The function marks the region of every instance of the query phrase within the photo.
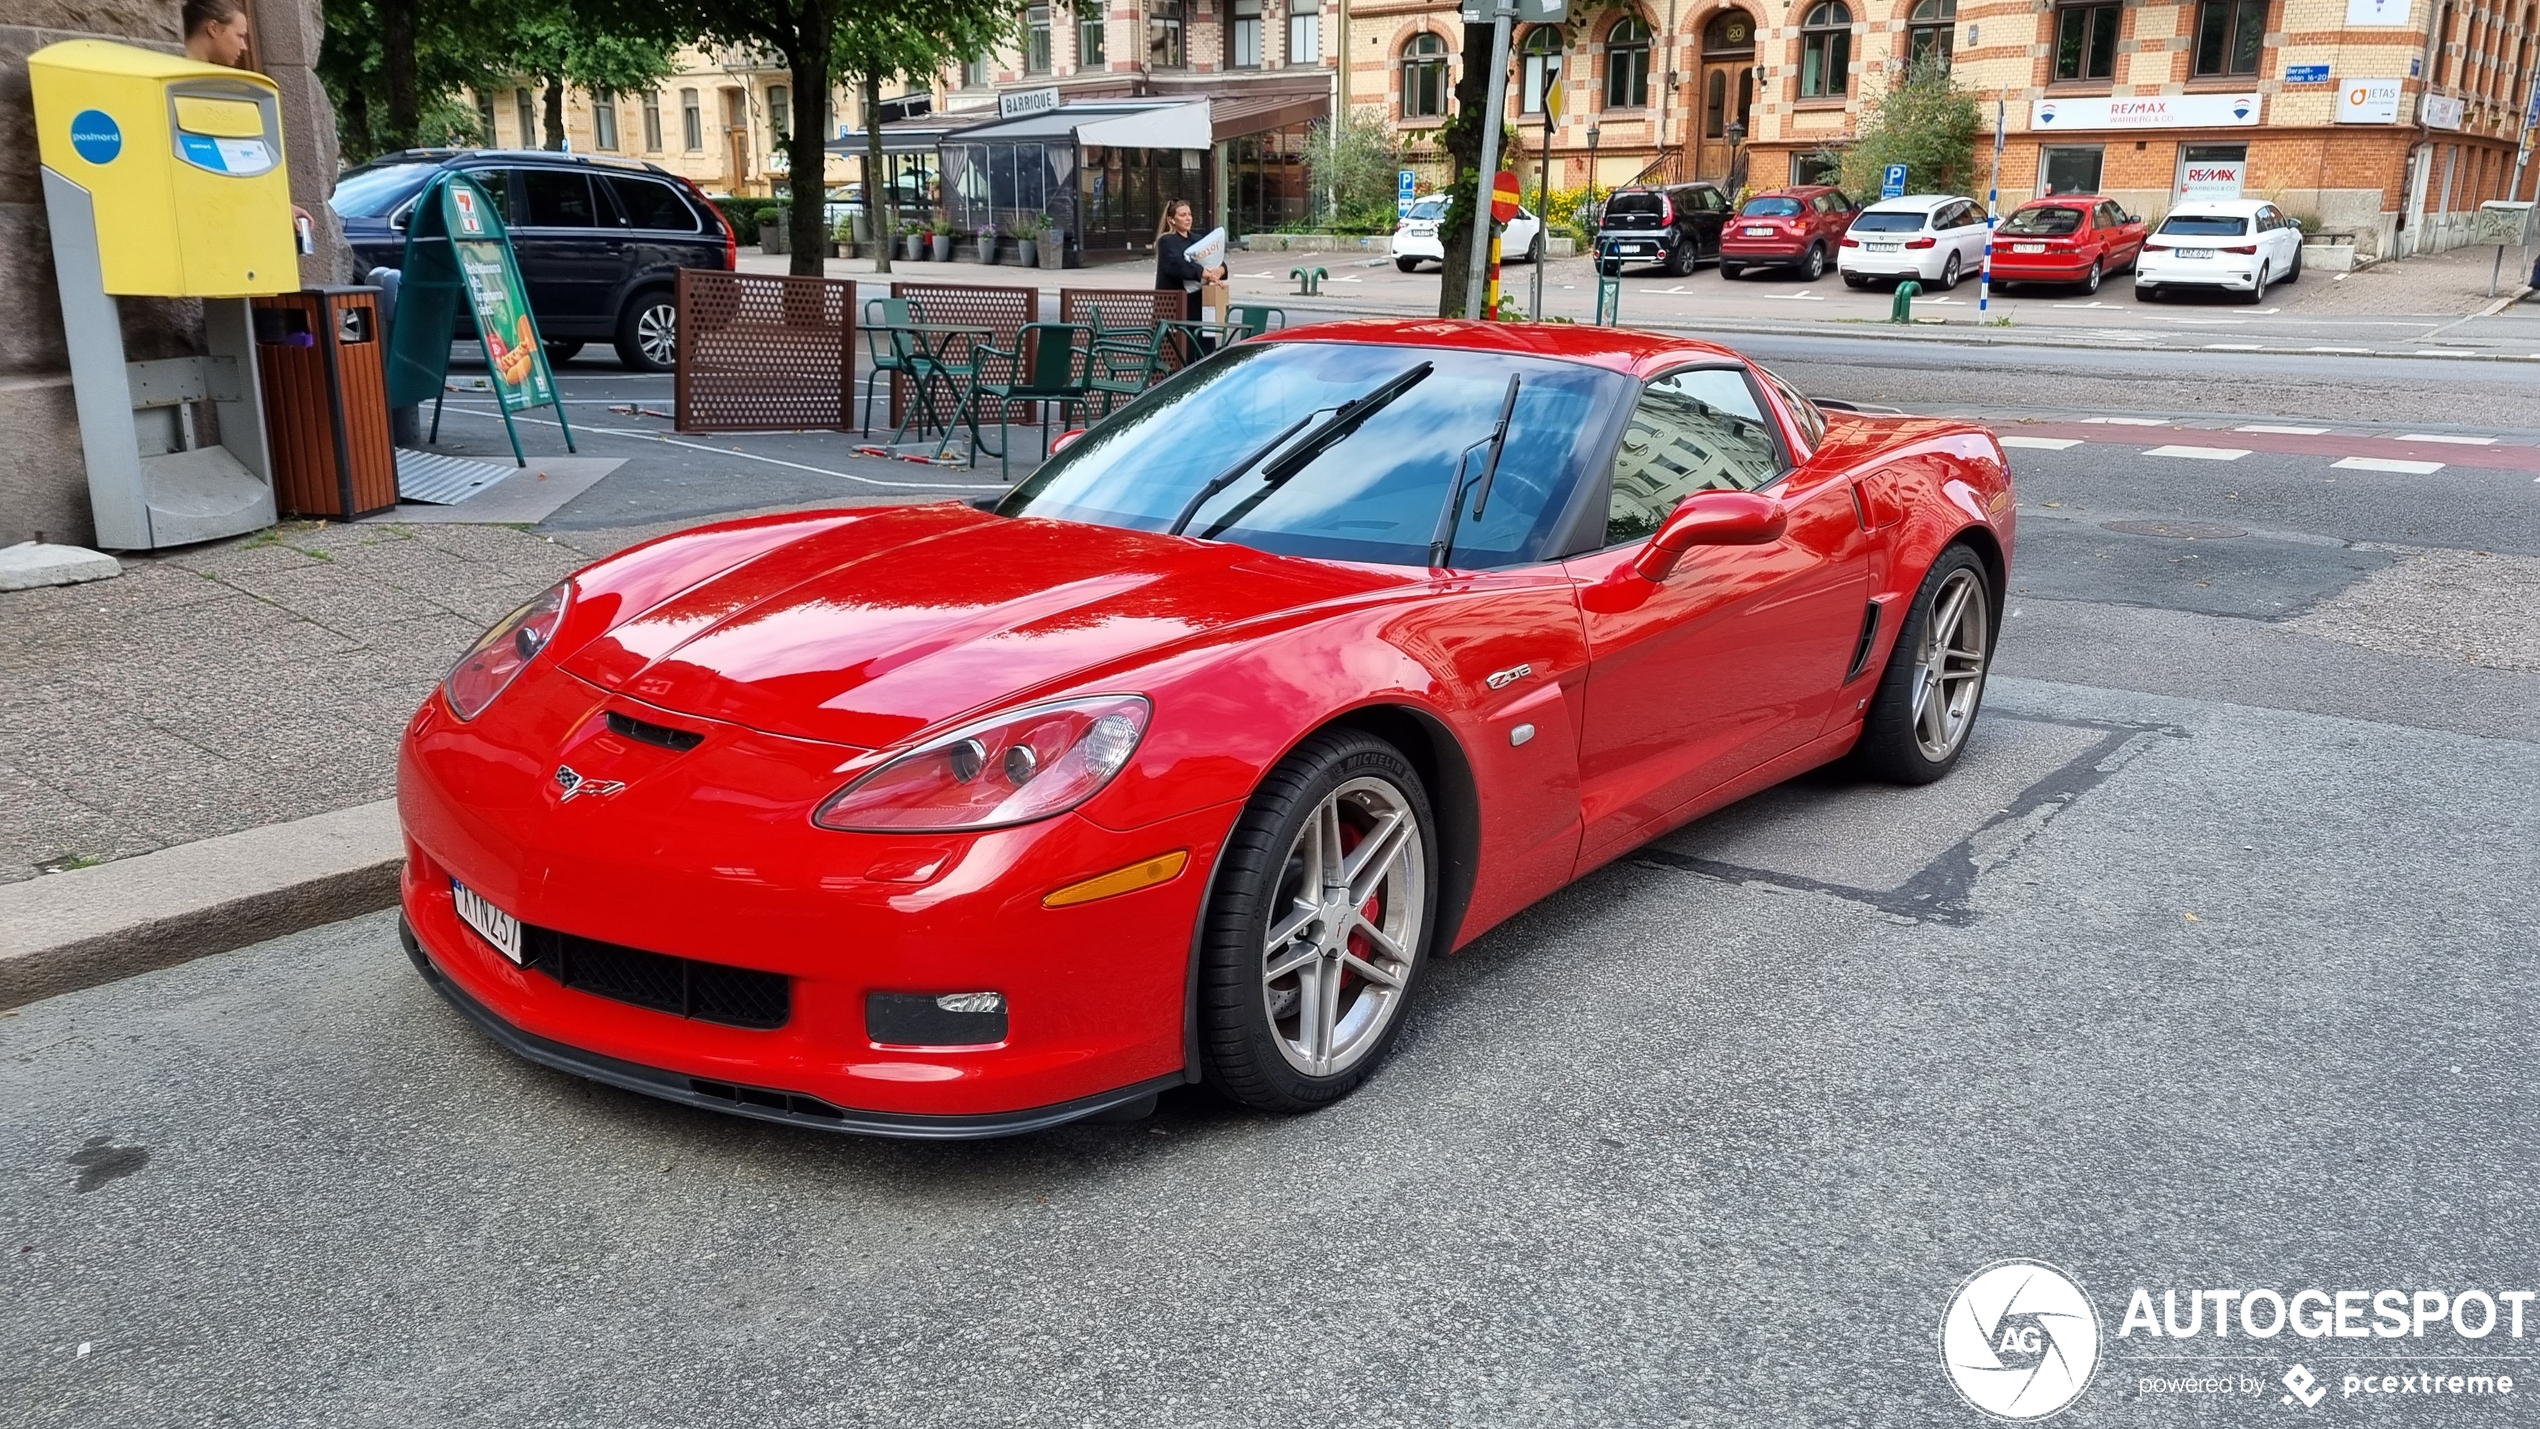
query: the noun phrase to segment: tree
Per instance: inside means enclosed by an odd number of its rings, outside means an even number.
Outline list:
[[[1888,164],[1906,164],[1911,188],[1926,192],[1970,192],[1975,178],[1975,148],[1983,124],[1974,94],[1959,87],[1944,62],[1928,59],[1915,63],[1900,83],[1868,103],[1857,139],[1842,153],[1841,186],[1852,194],[1879,193]]]
[[[841,75],[858,88],[865,118],[865,152],[862,165],[864,202],[869,226],[878,248],[877,272],[890,273],[892,237],[896,226],[896,196],[889,186],[878,120],[882,85],[897,80],[929,80],[947,66],[990,51],[1018,38],[1023,7],[1019,0],[841,0],[848,9],[840,21],[835,52]]]
[[[1343,231],[1389,231],[1396,222],[1400,147],[1378,110],[1362,110],[1339,119],[1313,125],[1307,140],[1305,163],[1311,182],[1325,197],[1336,226]]]
[[[611,14],[601,0],[528,0],[516,8],[498,51],[512,72],[539,80],[543,93],[543,147],[554,151],[566,148],[562,103],[568,86],[599,96],[646,91],[673,72],[673,55],[679,37],[662,27],[633,21],[632,14]]]
[[[327,35],[318,67],[340,114],[340,142],[348,160],[424,144],[477,142],[479,121],[457,97],[464,91],[490,92],[525,74],[539,80],[546,92],[546,144],[562,148],[562,93],[568,85],[604,94],[646,89],[670,72],[672,53],[691,37],[662,7],[635,0],[327,0]]]
[[[1465,303],[1471,275],[1471,250],[1474,215],[1487,210],[1475,200],[1480,190],[1480,154],[1486,129],[1491,57],[1494,46],[1493,25],[1467,23],[1463,28],[1463,63],[1454,88],[1455,112],[1441,129],[1439,141],[1449,160],[1449,181],[1446,192],[1453,197],[1438,231],[1442,247],[1439,316],[1467,317]]]

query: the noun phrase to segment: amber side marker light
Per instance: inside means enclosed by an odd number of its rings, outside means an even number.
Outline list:
[[[1067,907],[1108,898],[1171,881],[1182,872],[1188,861],[1188,850],[1177,850],[1061,888],[1045,896],[1042,902],[1045,908]]]

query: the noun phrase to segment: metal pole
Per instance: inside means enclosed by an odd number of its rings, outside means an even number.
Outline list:
[[[1552,104],[1546,103],[1543,129],[1543,144],[1539,159],[1538,205],[1537,210],[1538,233],[1531,285],[1530,319],[1539,322],[1543,320],[1543,265],[1549,251],[1547,228],[1549,224],[1548,199],[1550,150],[1553,140]],[[1557,69],[1546,83],[1555,84],[1560,83]]]
[[[2005,98],[1998,91],[1996,123],[1987,205],[1987,237],[1983,254],[1979,290],[1979,315],[1989,311],[1989,292],[1994,253],[1994,231],[1999,222],[1997,210],[2001,161],[2004,148]]]
[[[1493,225],[1490,212],[1505,111],[1506,72],[1515,0],[1497,0],[1494,10],[1493,45],[1480,170],[1476,177],[1470,267],[1464,311],[1467,317],[1483,317],[1484,290]]]

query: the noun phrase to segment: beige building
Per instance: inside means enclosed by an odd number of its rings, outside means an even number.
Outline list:
[[[1550,143],[1556,187],[1589,183],[1616,184],[1650,167],[1677,177],[1731,178],[1762,188],[1821,177],[1857,132],[1866,106],[1915,56],[1937,56],[2003,120],[2002,206],[2049,191],[2100,191],[2156,216],[2184,196],[2268,196],[2326,232],[2350,234],[2366,257],[2462,243],[2480,201],[2505,197],[2540,40],[2540,0],[1638,0],[1576,7],[1565,24],[1520,28],[1512,43],[1510,106],[1530,149],[1538,143],[1547,87],[1561,88],[1564,112]],[[1424,155],[1445,112],[1464,32],[1454,6],[1430,0],[1358,0],[1351,29],[1352,83]]]
[[[677,71],[649,92],[608,96],[568,89],[563,107],[565,137],[573,152],[612,155],[652,162],[718,195],[764,196],[782,193],[790,167],[783,147],[792,119],[791,74],[775,59],[738,48],[692,49],[677,54]],[[545,144],[543,90],[538,80],[524,79],[509,87],[472,94],[480,123],[495,148],[540,148]],[[832,91],[830,133],[855,120],[855,98],[842,87]],[[836,184],[849,181],[851,164],[832,154],[825,181]]]

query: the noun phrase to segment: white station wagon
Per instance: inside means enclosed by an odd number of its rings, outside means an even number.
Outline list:
[[[2134,290],[2139,301],[2154,301],[2172,289],[2199,288],[2243,293],[2252,304],[2261,300],[2271,283],[2297,281],[2301,270],[2302,228],[2272,203],[2259,200],[2210,200],[2184,202],[2172,210],[2146,241],[2136,270]]]

